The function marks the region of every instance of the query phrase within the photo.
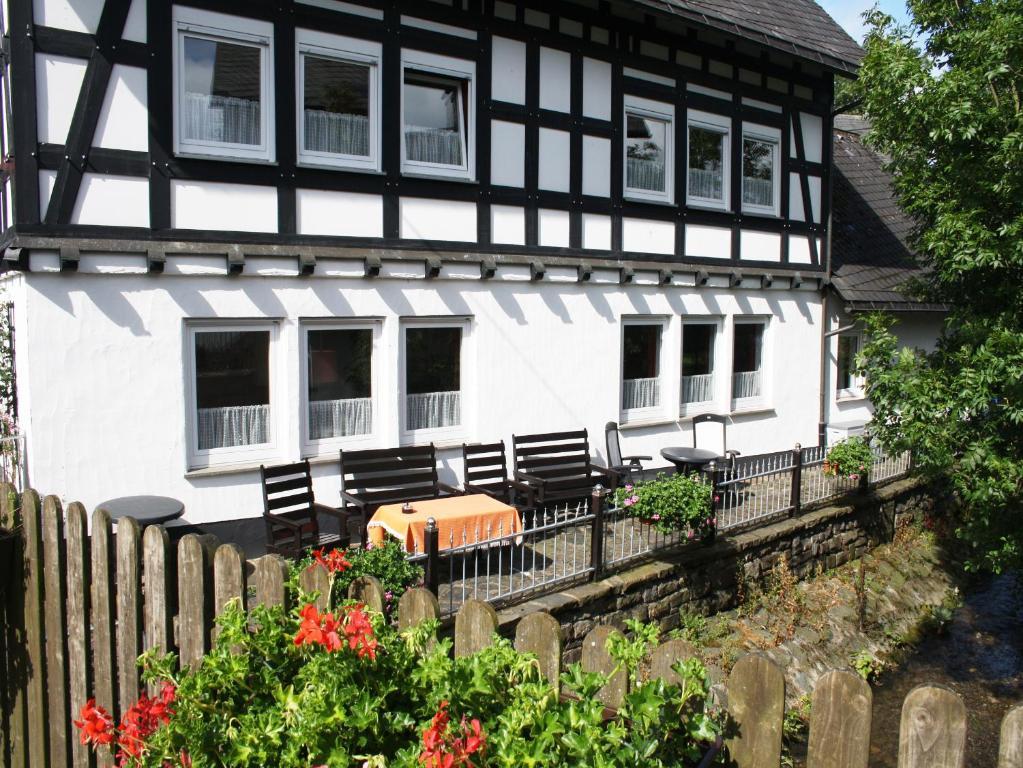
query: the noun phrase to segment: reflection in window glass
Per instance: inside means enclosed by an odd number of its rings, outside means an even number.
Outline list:
[[[682,403],[706,402],[713,399],[713,350],[716,327],[711,324],[686,324],[683,328],[682,357]]]
[[[626,186],[631,189],[660,192],[666,192],[665,180],[667,121],[631,114],[627,114],[626,154],[627,158],[627,175]]]
[[[194,336],[195,356],[195,383],[198,435],[197,449],[204,450],[270,443],[269,331],[255,331],[196,331]]]
[[[327,330],[309,330],[308,335],[308,398],[309,438],[313,440],[372,433],[371,373],[372,351],[372,331],[368,329],[331,329]]]
[[[406,160],[456,166],[464,165],[465,105],[468,83],[464,80],[406,69],[404,77],[403,110]]]
[[[303,54],[304,76],[303,102],[304,150],[352,156],[368,157],[370,152],[370,67],[367,65]]]
[[[637,408],[656,407],[659,403],[659,353],[661,330],[661,325],[626,325],[623,334],[623,398],[622,409],[627,410]]]
[[[689,125],[688,192],[689,197],[724,202],[723,180],[724,174],[725,136],[723,132],[697,126]]]
[[[405,332],[406,398],[406,425],[409,430],[455,426],[461,424],[460,398],[461,390],[460,371],[462,329],[454,327],[438,328],[407,328]]]
[[[237,43],[212,40],[185,35],[184,40],[184,65],[183,70],[184,92],[181,108],[182,134],[185,140],[193,141],[248,145],[260,145],[262,141],[261,129],[261,50],[257,47]]]
[[[768,141],[746,137],[743,141],[743,203],[757,206],[774,207],[774,170],[775,144]]]
[[[764,323],[742,323],[735,325],[733,355],[733,398],[759,397],[762,393],[761,376]]]

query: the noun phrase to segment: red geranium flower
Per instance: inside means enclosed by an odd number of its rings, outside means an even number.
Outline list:
[[[80,710],[81,720],[73,720],[73,724],[80,729],[80,743],[96,746],[111,744],[115,738],[113,718],[102,706],[98,706],[94,698],[90,698]]]
[[[450,727],[450,718],[447,712],[448,701],[441,701],[437,712],[434,716],[430,726],[423,732],[423,750],[418,759],[427,768],[453,768],[457,766],[472,766],[471,755],[482,751],[485,747],[485,735],[479,720],[474,718],[469,724],[463,716],[460,725],[460,735],[453,734]]]
[[[333,651],[342,647],[342,641],[338,633],[338,624],[333,614],[328,612],[321,614],[313,604],[308,604],[299,612],[303,620],[294,639],[295,646],[307,645],[321,645],[328,651]]]
[[[336,549],[331,551],[325,555],[323,549],[313,550],[314,560],[330,573],[341,573],[351,567],[351,563],[346,558],[346,551]]]
[[[375,638],[371,622],[362,605],[359,604],[346,608],[346,614],[343,624],[343,630],[348,642],[348,647],[356,651],[359,658],[363,658],[367,656],[372,660],[376,659],[377,640]]]

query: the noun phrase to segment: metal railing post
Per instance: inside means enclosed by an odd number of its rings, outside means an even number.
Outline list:
[[[591,535],[591,556],[592,578],[595,582],[599,578],[603,568],[604,550],[604,503],[605,489],[599,484],[594,487],[591,496],[591,512],[593,516]]]
[[[704,466],[709,475],[711,483],[711,503],[710,516],[706,522],[702,536],[702,543],[709,545],[715,542],[718,523],[717,519],[722,507],[723,482],[726,472],[720,469],[716,461],[713,460]]]
[[[790,503],[791,511],[791,516],[796,516],[800,514],[801,508],[801,487],[803,463],[801,444],[796,443],[792,453],[792,477]]]
[[[436,596],[438,596],[440,575],[439,546],[439,531],[434,518],[430,517],[427,521],[424,539],[424,547],[426,556],[425,579],[425,587]]]

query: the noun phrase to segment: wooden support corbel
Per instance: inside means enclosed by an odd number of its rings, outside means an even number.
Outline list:
[[[166,262],[166,253],[161,249],[152,247],[147,250],[147,270],[149,274],[163,274]]]
[[[592,265],[588,262],[581,262],[577,267],[577,282],[587,282],[591,280],[593,271]]]
[[[316,259],[315,255],[308,253],[299,253],[298,260],[299,274],[302,276],[311,276],[315,273],[316,265]]]
[[[630,267],[622,267],[619,271],[619,284],[622,285],[632,283],[635,275],[634,270]]]
[[[482,280],[487,280],[495,277],[497,267],[494,258],[483,258],[480,263],[480,275]]]
[[[737,270],[732,270],[729,274],[729,288],[736,288],[741,286],[743,279],[743,275]]]
[[[442,264],[440,259],[435,257],[427,257],[425,264],[425,279],[434,279],[440,276]]]
[[[542,261],[535,260],[530,262],[530,277],[531,281],[541,281],[544,277],[546,273],[546,268]]]
[[[696,285],[700,286],[704,286],[708,284],[709,280],[709,275],[708,271],[704,269],[699,269],[695,274],[695,281]]]
[[[243,272],[245,264],[245,255],[238,249],[236,248],[229,251],[227,255],[227,266],[229,275],[239,275]]]
[[[78,271],[80,257],[80,253],[78,247],[73,245],[61,245],[59,257],[60,259],[60,271]]]
[[[658,283],[661,285],[671,285],[674,275],[673,271],[669,269],[661,269],[658,273]]]

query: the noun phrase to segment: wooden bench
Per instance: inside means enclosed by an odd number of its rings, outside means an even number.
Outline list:
[[[435,449],[432,442],[429,446],[340,451],[341,492],[342,510],[360,518],[361,541],[363,546],[368,542],[366,527],[370,518],[380,505],[459,495],[461,491],[438,481]]]
[[[583,430],[526,435],[513,435],[513,448],[515,467],[515,479],[526,482],[536,488],[536,506],[541,507],[560,501],[574,501],[588,497],[597,483],[611,490],[617,486],[618,478],[614,471],[592,464],[590,456],[587,430]]]

